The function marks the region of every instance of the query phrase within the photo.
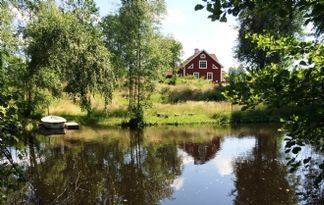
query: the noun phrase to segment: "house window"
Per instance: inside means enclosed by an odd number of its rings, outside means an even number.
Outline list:
[[[211,72],[207,72],[207,80],[213,81],[211,80],[213,80],[213,73]]]
[[[194,78],[198,79],[199,77],[199,72],[193,72],[193,74]]]
[[[199,62],[199,68],[202,69],[207,69],[207,61],[206,60],[202,60],[200,61]]]
[[[218,67],[217,66],[213,64],[212,69],[218,69]]]
[[[206,57],[206,55],[205,54],[201,54],[200,57],[200,58],[205,59]]]
[[[193,69],[193,65],[192,63],[190,66],[189,65],[187,69]]]

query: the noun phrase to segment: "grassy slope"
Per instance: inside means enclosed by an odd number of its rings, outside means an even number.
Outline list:
[[[236,123],[251,122],[261,122],[278,121],[279,117],[273,117],[270,113],[266,112],[261,109],[256,111],[244,112],[240,111],[240,106],[236,105],[232,106],[229,102],[221,101],[216,102],[218,95],[211,96],[211,93],[220,91],[215,90],[215,85],[203,80],[185,79],[180,79],[175,86],[164,84],[158,84],[155,93],[151,96],[152,106],[146,110],[145,117],[146,123],[152,125],[173,125],[196,124],[226,124],[232,122]],[[94,124],[102,126],[119,126],[124,122],[129,120],[127,109],[127,99],[124,91],[118,90],[114,94],[112,103],[109,105],[107,113],[103,111],[103,101],[99,95],[93,99],[93,112],[91,116],[87,116],[86,112],[81,110],[78,105],[74,103],[66,97],[55,102],[50,106],[50,113],[63,116],[69,120],[74,120],[83,124]],[[208,99],[213,97],[213,101],[201,101],[201,99]],[[182,96],[180,99],[178,96]]]

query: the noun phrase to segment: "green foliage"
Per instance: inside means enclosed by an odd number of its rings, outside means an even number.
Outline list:
[[[0,203],[3,203],[8,195],[13,192],[19,187],[19,183],[24,179],[21,168],[13,159],[11,155],[10,146],[14,146],[21,140],[19,136],[20,136],[22,128],[18,117],[17,108],[15,104],[16,96],[8,95],[4,95],[3,92],[0,92]],[[3,91],[2,87],[0,86],[1,91]]]
[[[164,60],[162,61],[165,61],[161,63],[162,69],[159,69],[160,74],[160,78],[165,78],[165,72],[171,70],[172,70],[172,75],[171,84],[176,84],[177,70],[181,62],[182,48],[183,50],[182,44],[176,40],[171,36],[163,37],[165,36],[158,36],[158,40],[157,45],[159,45],[158,52],[160,56],[159,58]]]
[[[154,52],[158,46],[155,44],[154,25],[155,16],[157,17],[160,11],[156,11],[153,9],[156,2],[148,2],[137,0],[132,1],[123,1],[119,12],[120,23],[122,25],[122,33],[128,33],[128,39],[125,43],[124,51],[125,53],[126,64],[128,71],[129,109],[131,116],[130,126],[139,127],[143,124],[143,117],[144,107],[149,106],[149,96],[154,88],[153,80],[157,78],[159,72],[155,72],[152,68],[157,67],[158,61]]]
[[[182,86],[180,85],[176,85],[173,87],[167,87],[163,88],[161,92],[163,96],[163,102],[166,103],[175,103],[189,101],[224,101],[225,99],[221,92],[223,92],[225,88],[223,86],[213,85],[210,86],[206,89],[201,89],[191,85],[191,86],[186,85]]]
[[[103,36],[93,19],[96,15],[93,2],[91,1],[78,1],[80,2],[69,1],[66,7],[60,9],[53,1],[48,4],[39,3],[36,16],[28,25],[26,29],[25,34],[30,43],[27,49],[30,60],[26,75],[26,79],[29,86],[28,92],[29,104],[37,104],[37,98],[47,96],[42,94],[47,91],[53,96],[59,96],[64,89],[68,92],[79,97],[81,107],[85,109],[90,113],[91,109],[91,103],[90,98],[94,93],[99,92],[103,95],[106,105],[111,101],[114,82],[114,78],[109,61],[109,52],[103,44]]]
[[[240,61],[248,65],[246,69],[251,69],[256,68],[261,69],[271,63],[281,63],[284,61],[284,57],[274,52],[268,52],[269,49],[259,46],[257,42],[252,39],[249,35],[250,33],[255,34],[270,34],[273,38],[277,39],[281,37],[294,36],[301,33],[301,27],[303,23],[300,12],[293,9],[288,9],[292,6],[289,1],[281,0],[281,7],[287,8],[287,10],[284,15],[273,6],[273,1],[261,2],[256,1],[253,8],[247,7],[246,9],[242,9],[238,16],[239,24],[239,28],[238,43],[235,50],[236,56]]]
[[[324,24],[323,20],[324,18],[323,5],[323,1],[311,0],[304,0],[294,1],[290,0],[286,1],[281,0],[277,1],[273,1],[253,0],[255,1],[247,0],[202,0],[204,3],[196,5],[195,10],[201,10],[205,8],[211,14],[207,17],[214,21],[218,20],[222,22],[227,22],[227,15],[237,16],[241,14],[241,12],[247,9],[250,10],[254,9],[257,5],[267,5],[267,8],[270,8],[270,12],[267,14],[277,13],[280,17],[284,17],[291,13],[291,11],[297,10],[302,12],[305,20],[305,24],[313,24],[315,30],[315,34],[319,37],[323,34],[324,28]]]
[[[212,13],[209,17],[213,20],[226,21],[226,15],[238,16],[239,26],[238,44],[235,49],[236,57],[242,62],[248,65],[248,69],[263,68],[268,64],[273,63],[281,63],[284,59],[278,53],[268,52],[269,50],[259,47],[257,43],[250,38],[248,34],[269,34],[275,38],[278,39],[285,36],[295,36],[301,33],[301,27],[303,23],[302,12],[297,9],[292,1],[281,0],[273,1],[244,1],[246,0],[239,1],[226,0],[222,1],[206,1],[206,8],[208,12]],[[199,10],[205,7],[201,5],[195,8]]]
[[[151,104],[150,97],[155,87],[155,81],[165,74],[165,71],[172,68],[174,70],[178,63],[182,48],[181,44],[170,37],[161,36],[158,30],[159,16],[165,12],[165,2],[160,0],[150,1],[134,0],[132,1],[123,1],[118,13],[119,14],[106,16],[101,25],[105,35],[105,43],[108,49],[112,51],[112,62],[115,67],[117,75],[121,78],[125,76],[127,78],[129,109],[131,116],[130,124],[135,127],[142,126],[144,118],[144,110]]]
[[[278,123],[282,121],[282,119],[286,119],[289,116],[295,113],[301,113],[309,111],[310,110],[305,109],[301,109],[296,107],[283,107],[279,109],[270,109],[265,107],[259,106],[252,110],[250,109],[242,111],[233,111],[231,115],[231,122],[236,124],[239,123]]]
[[[125,53],[124,48],[125,44],[123,42],[127,41],[126,37],[122,32],[122,26],[119,21],[119,15],[115,14],[117,15],[109,15],[103,18],[102,22],[100,24],[102,30],[104,35],[104,41],[106,48],[110,51],[111,55],[111,61],[114,71],[114,73],[117,79],[119,79],[125,77],[127,72],[126,67],[127,67],[126,63],[127,59],[125,59]]]
[[[323,45],[320,43],[312,42],[308,43],[304,42],[300,42],[290,39],[284,38],[277,41],[272,41],[270,36],[254,35],[255,41],[259,41],[259,46],[266,47],[279,54],[284,56],[292,62],[300,62],[297,64],[288,66],[284,66],[276,64],[272,64],[268,66],[263,70],[256,70],[248,72],[242,72],[238,74],[233,74],[230,79],[230,86],[226,94],[233,102],[246,105],[249,107],[253,107],[261,103],[271,107],[281,107],[284,105],[291,105],[302,106],[311,105],[316,107],[321,105],[321,99],[323,99],[322,91],[323,73]]]

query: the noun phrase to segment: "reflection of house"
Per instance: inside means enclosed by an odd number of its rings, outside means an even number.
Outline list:
[[[194,164],[203,164],[210,160],[214,158],[217,152],[220,148],[220,142],[221,138],[217,137],[210,142],[208,143],[188,143],[184,144],[182,148],[184,149],[184,151],[194,158]]]
[[[190,57],[182,64],[178,73],[181,76],[193,76],[196,78],[200,78],[202,77],[208,80],[215,82],[220,82],[223,80],[222,75],[222,69],[223,67],[219,62],[215,54],[210,54],[205,51],[206,50],[201,50],[195,49],[195,50],[194,54]]]

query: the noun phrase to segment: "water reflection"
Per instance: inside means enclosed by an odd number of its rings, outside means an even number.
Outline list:
[[[234,164],[235,169],[234,171],[236,178],[234,181],[235,187],[232,194],[235,196],[234,204],[253,204],[257,205],[262,204],[283,204],[288,205],[297,203],[297,199],[295,193],[295,188],[288,183],[287,177],[288,175],[286,166],[280,159],[279,151],[281,146],[280,138],[276,138],[271,136],[261,135],[256,136],[255,146],[249,155],[243,157],[241,156],[235,159]]]
[[[180,167],[181,163],[180,159],[177,155],[176,145],[172,146],[161,146],[157,147],[152,144],[143,144],[143,134],[140,132],[130,132],[130,145],[126,150],[119,140],[113,140],[108,143],[86,142],[68,139],[65,143],[70,145],[69,147],[65,146],[57,146],[50,149],[42,148],[35,146],[30,146],[30,162],[29,173],[34,195],[33,199],[34,203],[41,204],[120,204],[124,203],[131,204],[156,204],[162,199],[171,195],[172,191],[171,184],[177,175],[181,173]],[[38,163],[36,158],[46,159]]]
[[[210,160],[214,158],[217,152],[220,148],[220,145],[221,139],[218,137],[215,138],[210,141],[212,142],[200,143],[196,143],[188,142],[181,146],[186,152],[194,158],[194,164],[204,164]]]
[[[38,204],[132,204],[136,205],[167,204],[278,204],[297,204],[294,183],[289,180],[282,152],[282,139],[276,131],[276,127],[265,126],[257,127],[218,128],[210,127],[150,128],[143,131],[138,131],[84,128],[79,131],[68,132],[63,136],[47,136],[37,135],[31,136],[25,149],[25,158],[23,159],[28,181],[17,194],[12,195],[8,202],[14,204],[18,202]]]

